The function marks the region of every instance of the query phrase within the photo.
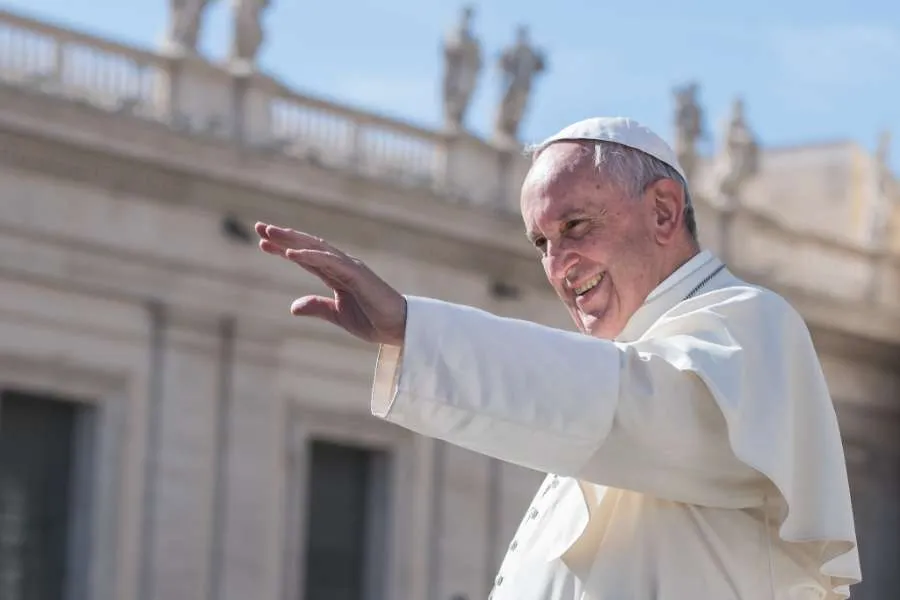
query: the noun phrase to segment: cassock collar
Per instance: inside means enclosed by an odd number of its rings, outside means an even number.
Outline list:
[[[724,270],[722,262],[706,249],[697,254],[671,274],[650,293],[642,306],[632,315],[621,334],[616,338],[617,342],[632,342],[639,338],[666,312],[681,302],[699,286],[719,271]]]

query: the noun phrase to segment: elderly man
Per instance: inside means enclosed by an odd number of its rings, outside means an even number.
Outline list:
[[[371,412],[401,426],[496,458],[549,473],[523,519],[494,583],[493,600],[803,600],[847,597],[849,586],[861,579],[843,451],[834,408],[803,319],[778,295],[736,279],[712,253],[700,249],[686,179],[670,147],[650,130],[627,118],[596,118],[573,124],[539,145],[522,190],[521,208],[528,238],[539,253],[547,278],[582,333],[561,331],[431,299],[402,296],[354,258],[308,234],[263,224],[257,225],[262,250],[292,260],[334,289],[334,297],[304,297],[293,302],[292,313],[322,318],[367,341],[379,344]]]

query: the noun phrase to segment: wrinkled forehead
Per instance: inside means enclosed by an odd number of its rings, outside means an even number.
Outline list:
[[[572,179],[567,176],[578,173],[593,165],[594,145],[586,142],[567,141],[563,142],[552,143],[535,151],[530,168],[526,177],[526,185],[550,185],[562,180]]]
[[[569,212],[579,204],[588,201],[591,196],[590,189],[600,186],[602,182],[598,172],[594,167],[594,149],[591,144],[578,142],[561,142],[549,145],[537,154],[523,184],[521,198],[521,212],[527,226],[531,223],[553,217],[554,213]]]

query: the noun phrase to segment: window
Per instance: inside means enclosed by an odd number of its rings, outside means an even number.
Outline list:
[[[37,395],[6,391],[0,394],[0,598],[7,600],[63,600],[70,597],[71,584],[82,574],[69,572],[72,526],[71,514],[75,496],[79,493],[73,477],[76,467],[79,432],[78,421],[80,405]]]
[[[382,600],[385,589],[384,576],[386,569],[388,518],[388,457],[386,452],[314,440],[310,446],[310,473],[308,493],[307,538],[304,600]]]

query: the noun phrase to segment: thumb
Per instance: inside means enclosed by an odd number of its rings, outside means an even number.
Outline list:
[[[335,301],[334,299],[321,296],[306,296],[296,299],[291,305],[291,313],[295,316],[305,316],[319,318],[330,322],[334,324],[338,324],[338,313]]]

